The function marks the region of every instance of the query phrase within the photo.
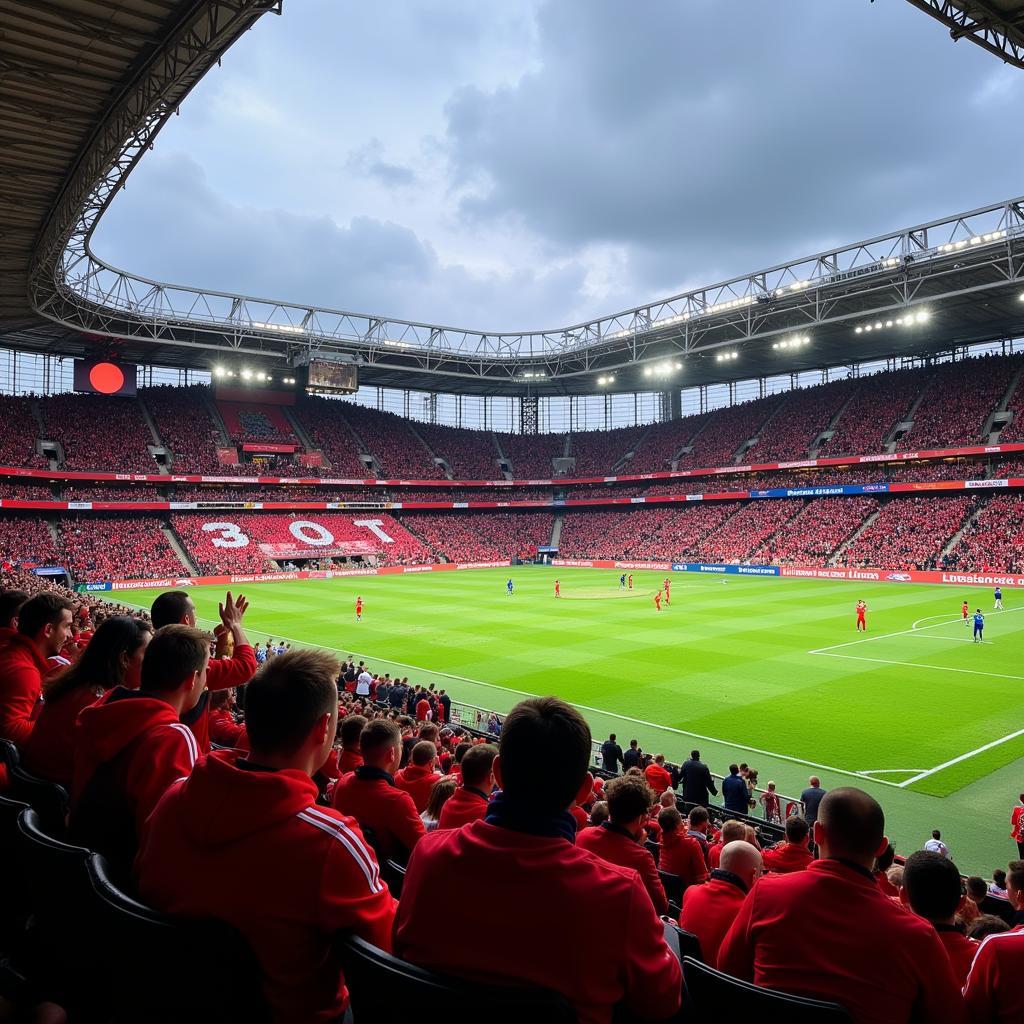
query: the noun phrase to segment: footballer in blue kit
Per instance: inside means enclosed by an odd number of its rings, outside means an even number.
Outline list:
[[[996,586],[994,592],[994,599],[995,603],[994,606],[996,610],[1003,610],[1002,597],[1002,591],[1000,586]]]
[[[984,617],[980,608],[977,609],[973,619],[974,625],[973,632],[975,644],[983,641]]]
[[[514,589],[513,580],[508,578],[507,585],[507,592],[509,596],[512,596]]]

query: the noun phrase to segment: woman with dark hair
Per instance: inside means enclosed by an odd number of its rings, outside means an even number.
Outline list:
[[[93,703],[108,690],[119,685],[131,689],[138,689],[143,656],[152,633],[149,626],[141,620],[124,616],[116,616],[107,619],[100,625],[76,662],[43,683],[44,705],[22,755],[25,766],[31,773],[70,786],[73,770],[75,725],[80,711]]]

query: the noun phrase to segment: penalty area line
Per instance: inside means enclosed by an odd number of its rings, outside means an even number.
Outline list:
[[[1024,676],[983,671],[979,670],[946,666],[938,666],[853,655],[829,653],[825,651],[813,651],[808,653],[828,657],[909,668],[922,669],[933,671],[942,671],[1020,681],[1024,681]]]
[[[904,788],[939,772],[945,769],[963,762],[980,754],[1024,735],[1024,729],[1020,729],[996,740],[992,741],[962,755],[951,759],[933,768],[922,771],[913,777],[895,785],[899,788]]]
[[[571,702],[579,710],[598,714],[618,720],[705,742],[715,743],[730,748],[773,758],[824,772],[860,779],[899,789],[899,784],[883,779],[877,779],[863,773],[820,763],[751,746],[647,721],[599,708]],[[337,648],[275,633],[272,636],[288,642],[381,663],[481,686],[530,698],[537,697],[538,694],[455,674],[414,665],[346,648]],[[271,639],[271,635],[255,628],[248,631]],[[197,617],[197,622],[216,623],[220,620]]]

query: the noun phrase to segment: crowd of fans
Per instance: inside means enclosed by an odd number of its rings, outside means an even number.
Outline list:
[[[271,443],[298,445],[298,440],[280,406],[268,404],[245,403],[218,401],[217,407],[232,442],[241,444],[267,442]]]
[[[781,413],[770,420],[760,434],[757,443],[743,459],[747,461],[763,463],[806,457],[814,440],[830,423],[860,383],[853,379],[844,379],[815,387],[789,393]]]
[[[838,420],[833,436],[824,442],[819,451],[819,458],[866,453],[871,454],[882,451],[884,438],[908,410],[927,379],[923,370],[902,369],[876,374],[860,379],[860,386]]]
[[[803,510],[752,553],[751,561],[762,564],[795,565],[824,565],[844,542],[853,535],[865,519],[878,508],[878,500],[870,497],[845,497],[841,498],[821,498],[808,501]]]
[[[451,467],[453,478],[474,480],[481,479],[501,479],[497,463],[498,455],[493,436],[489,431],[464,429],[436,424],[417,422],[414,427],[436,456],[444,459]]]
[[[112,397],[88,394],[61,394],[38,399],[47,439],[61,443],[64,455],[63,468],[76,471],[96,469],[142,472],[154,471],[155,465],[147,447],[153,444],[153,438],[144,420],[138,403],[134,398]]]
[[[509,560],[525,554],[533,554],[536,547],[549,545],[551,539],[553,519],[550,513],[478,512],[470,514],[453,514],[409,513],[400,520],[432,549],[443,554],[449,561],[458,562]]]
[[[512,476],[517,479],[548,479],[556,476],[553,460],[564,456],[566,448],[566,434],[540,434],[536,435],[498,434],[498,439],[502,452],[511,465]]]
[[[162,521],[158,516],[86,516],[63,516],[57,520],[65,556],[64,564],[76,579],[83,581],[97,581],[121,578],[154,578],[181,575],[185,569],[161,529]]]
[[[753,552],[779,531],[788,532],[790,522],[804,507],[803,499],[780,499],[755,501],[744,505],[718,528],[705,537],[697,538],[691,551],[692,560],[721,561],[726,562],[749,560]]]
[[[375,457],[380,468],[380,475],[386,478],[421,479],[440,479],[445,477],[443,469],[434,461],[430,451],[419,437],[410,428],[410,421],[396,414],[378,410],[352,403],[345,403],[345,416],[368,447],[368,451]]]
[[[6,513],[0,517],[0,560],[31,565],[63,565],[63,553],[50,531],[45,521],[37,516]]]
[[[59,487],[59,500],[72,502],[85,501],[122,502],[168,501],[166,494],[154,486],[143,485],[125,486],[108,486],[100,484],[79,485],[62,483]]]
[[[223,475],[229,470],[218,461],[216,448],[222,443],[219,431],[209,414],[207,403],[211,397],[210,389],[201,385],[192,385],[185,387],[163,386],[138,390],[139,397],[152,417],[162,441],[172,452],[172,471],[177,474]]]
[[[52,501],[57,500],[54,488],[46,484],[35,485],[18,483],[5,479],[0,481],[0,499],[36,500],[43,501]]]
[[[571,434],[571,456],[576,460],[571,475],[581,477],[607,475],[626,453],[634,450],[648,428],[643,426],[617,428],[605,431],[588,431]],[[621,470],[628,473],[638,472],[631,462]]]
[[[445,691],[382,674],[365,663],[269,640],[254,645],[245,629],[246,597],[226,595],[213,636],[197,629],[195,608],[187,592],[163,592],[146,613],[75,596],[58,586],[4,569],[0,582],[0,738],[15,744],[27,769],[68,788],[67,822],[49,821],[53,834],[103,855],[112,883],[157,911],[179,918],[220,920],[235,928],[256,959],[264,1008],[277,1021],[339,1020],[351,997],[332,945],[345,932],[420,967],[453,977],[558,992],[583,1024],[609,1024],[618,1007],[647,1021],[676,1019],[685,993],[678,949],[685,938],[700,960],[735,978],[772,990],[839,1004],[856,1024],[1006,1024],[1020,1020],[1024,1001],[1024,861],[1013,860],[988,883],[975,875],[964,882],[939,831],[900,862],[887,838],[884,810],[867,792],[847,786],[828,790],[813,775],[779,841],[771,845],[749,816],[754,772],[732,764],[720,790],[697,750],[679,767],[610,738],[600,746],[603,771],[592,770],[593,737],[581,713],[554,696],[524,699],[486,734],[453,725],[453,703]],[[26,935],[4,917],[5,967],[28,966],[15,1009],[34,1019],[63,1020],[60,998],[75,996],[57,963],[33,959]],[[460,910],[451,893],[482,893],[501,914],[494,928],[438,928]],[[770,782],[758,800],[768,821],[781,821],[781,803]],[[352,997],[388,1001],[390,993],[360,993],[354,976]],[[729,1012],[728,1006],[704,1003],[696,1013]]]
[[[678,459],[677,469],[708,468],[733,464],[742,445],[759,434],[771,417],[779,413],[786,396],[774,395],[718,410],[712,414],[709,422],[694,439],[692,451]],[[801,454],[795,454],[793,458],[799,458]]]
[[[895,499],[883,505],[877,517],[846,549],[843,556],[844,563],[853,566],[871,566],[888,569],[932,569],[938,566],[943,548],[963,524],[974,505],[974,498],[961,495],[956,496]]]
[[[36,399],[28,397],[0,395],[0,420],[3,424],[3,430],[0,430],[0,465],[24,468],[48,468],[48,461],[36,452],[36,442],[39,435],[39,427],[32,412],[32,404]]]
[[[900,438],[897,444],[899,450],[920,450],[988,442],[988,436],[981,433],[987,418],[1004,396],[1011,381],[1024,363],[1020,357],[989,356],[939,365],[926,386],[922,400],[915,413],[911,430]]]
[[[973,523],[968,526],[957,544],[945,559],[944,567],[985,572],[1024,572],[1024,498],[1019,494],[997,494],[982,507]]]

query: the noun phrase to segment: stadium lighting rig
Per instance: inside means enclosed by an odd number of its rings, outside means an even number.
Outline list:
[[[739,358],[739,352],[735,349],[730,351],[717,353],[715,357],[716,362],[726,362],[735,360]]]
[[[796,335],[772,343],[773,350],[788,350],[799,349],[810,345],[812,339],[807,335]]]
[[[909,313],[899,317],[876,321],[855,327],[855,333],[859,334],[901,326],[909,327],[926,322],[930,313],[926,310],[920,310],[915,313]]]
[[[682,362],[667,360],[656,364],[645,366],[643,372],[644,377],[648,378],[655,377],[667,377],[682,369]]]
[[[603,387],[614,383],[616,379],[614,374],[602,375],[597,378],[597,385]]]
[[[265,371],[244,367],[237,370],[219,365],[215,365],[212,370],[212,376],[217,380],[232,379],[239,379],[246,383],[257,383],[261,384],[274,382],[274,377]],[[295,377],[287,376],[280,379],[280,383],[287,385],[294,385],[298,382]]]
[[[1006,230],[999,230],[992,232],[973,236],[967,239],[962,239],[957,241],[944,244],[938,247],[938,251],[943,253],[961,250],[970,246],[975,246],[987,243],[998,241],[1006,237]]]

